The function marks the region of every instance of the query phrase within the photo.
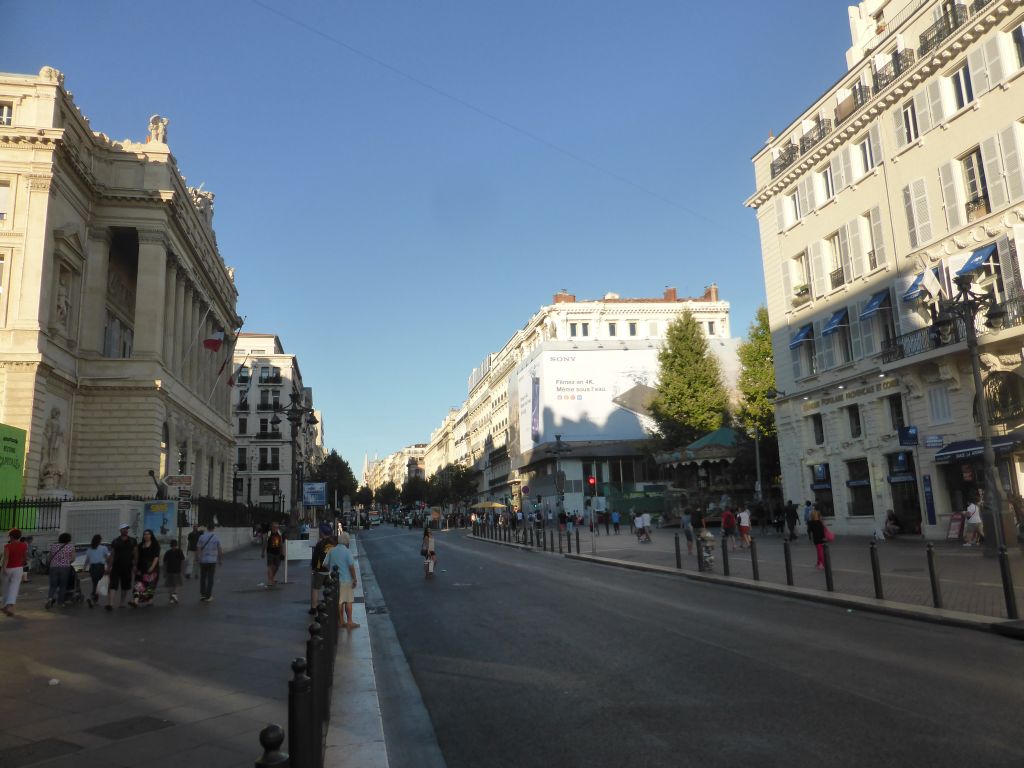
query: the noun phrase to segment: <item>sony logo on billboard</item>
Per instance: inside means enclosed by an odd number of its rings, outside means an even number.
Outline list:
[[[575,356],[552,356],[547,359],[551,362],[575,362]]]

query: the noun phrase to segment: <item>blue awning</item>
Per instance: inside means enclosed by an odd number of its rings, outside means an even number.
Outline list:
[[[935,463],[948,463],[983,455],[984,450],[983,443],[978,440],[963,440],[951,443],[936,453],[934,459]],[[999,435],[993,436],[992,441],[994,452],[998,454],[1011,453],[1024,437],[1021,431],[1015,431],[1005,435]]]
[[[807,340],[812,336],[813,332],[812,324],[807,324],[799,329],[799,330],[793,337],[789,345],[790,349],[796,349],[802,343]]]
[[[991,244],[982,248],[975,250],[965,264],[957,272],[958,276],[972,273],[982,268],[987,260],[991,257],[996,250],[996,244]]]
[[[848,320],[848,313],[846,307],[835,312],[829,319],[821,331],[821,336],[826,336],[836,332],[844,325],[849,325]]]
[[[885,289],[873,295],[870,298],[859,315],[859,320],[865,320],[870,318],[876,314],[889,297],[889,290]]]
[[[915,279],[904,294],[903,297],[903,302],[908,303],[914,301],[922,295],[925,291],[923,287],[924,276],[925,272],[921,272]]]

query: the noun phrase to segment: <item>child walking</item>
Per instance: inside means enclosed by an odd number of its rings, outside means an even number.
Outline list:
[[[169,548],[165,553],[163,560],[166,584],[170,592],[170,604],[178,604],[178,599],[177,592],[182,583],[182,572],[185,555],[175,540],[171,540]]]

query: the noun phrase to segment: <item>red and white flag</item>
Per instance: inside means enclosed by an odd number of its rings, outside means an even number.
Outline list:
[[[217,331],[207,338],[202,342],[205,349],[215,352],[219,351],[224,341],[225,336],[223,331]]]

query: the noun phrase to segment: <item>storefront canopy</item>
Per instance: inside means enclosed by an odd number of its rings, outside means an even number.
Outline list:
[[[983,455],[984,450],[983,443],[979,440],[964,440],[952,443],[937,452],[934,459],[936,463],[948,463]],[[1006,435],[993,436],[992,441],[994,451],[999,454],[1010,453],[1024,438],[1024,433],[1016,431]]]
[[[981,269],[988,260],[996,251],[996,244],[990,244],[973,252],[967,261],[957,272],[958,276],[972,273]]]
[[[813,327],[810,323],[800,328],[800,329],[793,337],[789,345],[790,349],[796,349],[802,343],[811,337],[813,332]]]
[[[826,336],[835,333],[842,327],[849,327],[848,318],[848,312],[846,308],[834,312],[822,329],[821,335]]]
[[[889,298],[889,289],[884,289],[871,296],[869,300],[865,305],[859,315],[859,320],[865,320],[870,318],[877,313]]]

